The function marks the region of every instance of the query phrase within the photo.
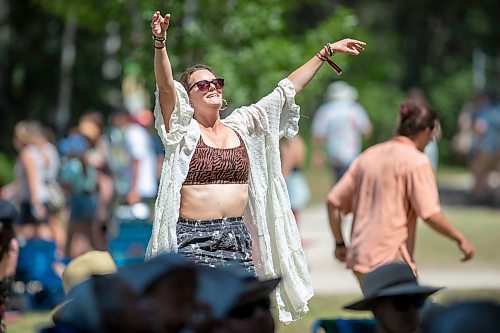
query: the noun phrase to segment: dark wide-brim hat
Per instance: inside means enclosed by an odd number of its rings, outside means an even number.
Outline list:
[[[223,318],[225,314],[229,311],[242,291],[243,285],[242,281],[236,277],[223,270],[197,265],[189,261],[183,256],[176,253],[162,253],[145,262],[133,264],[120,268],[118,273],[130,286],[134,291],[140,294],[144,292],[156,280],[178,269],[187,269],[191,270],[195,273],[197,286],[196,296],[198,300],[210,306],[214,318],[218,319]]]
[[[232,263],[219,269],[237,277],[242,283],[242,287],[237,300],[233,307],[236,307],[242,305],[269,298],[272,293],[278,286],[282,278],[278,276],[265,279],[260,279],[255,275],[244,269],[240,264]]]
[[[264,299],[269,299],[270,295],[277,287],[282,278],[278,277],[265,280],[251,279],[243,279],[243,287],[238,301],[236,305],[241,305]]]
[[[365,298],[344,306],[345,309],[356,310],[370,310],[370,303],[375,299],[381,297],[404,295],[421,295],[428,296],[443,288],[439,287],[422,286],[418,284],[417,280],[410,267],[406,263],[396,262],[381,266],[370,272],[365,275],[362,281],[362,291]]]

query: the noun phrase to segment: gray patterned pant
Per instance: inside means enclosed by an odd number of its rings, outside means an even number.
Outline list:
[[[176,230],[177,236],[178,252],[197,264],[211,267],[226,266],[236,262],[241,265],[251,274],[255,275],[255,270],[252,258],[252,243],[251,238],[243,222],[243,217],[232,217],[230,218],[208,220],[190,220],[179,217]]]

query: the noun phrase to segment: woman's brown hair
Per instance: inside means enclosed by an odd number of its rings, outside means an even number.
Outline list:
[[[189,79],[192,74],[193,73],[199,70],[206,70],[214,74],[213,70],[208,66],[203,64],[198,64],[189,67],[185,70],[181,76],[180,81],[180,83],[184,86],[185,90],[189,93]]]

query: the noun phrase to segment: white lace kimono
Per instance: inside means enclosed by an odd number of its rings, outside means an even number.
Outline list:
[[[254,246],[254,261],[257,273],[262,280],[282,275],[282,280],[275,292],[280,322],[289,323],[298,319],[308,311],[307,301],[313,296],[312,284],[296,223],[291,210],[285,182],[281,172],[279,148],[279,140],[282,135],[291,138],[297,133],[301,107],[295,104],[295,90],[289,79],[282,79],[274,91],[254,104],[236,109],[222,122],[239,133],[246,147],[250,162],[249,187],[249,201],[244,217],[245,224],[251,234]],[[193,117],[193,109],[189,104],[188,95],[180,82],[175,82],[177,93],[177,101],[170,120],[170,132],[166,132],[156,92],[155,125],[165,147],[165,157],[155,209],[152,235],[147,250],[146,259],[163,252],[177,251],[176,227],[180,205],[180,190],[188,172],[189,163],[201,134],[198,123]]]

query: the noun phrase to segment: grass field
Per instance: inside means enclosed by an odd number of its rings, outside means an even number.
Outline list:
[[[469,269],[479,272],[487,268],[498,267],[500,270],[500,248],[497,244],[500,233],[500,209],[495,209],[483,207],[470,207],[454,206],[445,208],[445,212],[452,222],[472,241],[476,248],[476,256],[472,262],[467,263]],[[417,236],[416,259],[419,267],[429,267],[446,270],[448,265],[456,265],[459,259],[456,247],[452,242],[445,241],[427,226],[420,224]],[[309,332],[311,324],[318,318],[345,317],[367,317],[370,313],[358,313],[341,310],[342,305],[359,298],[359,295],[336,295],[326,296],[316,295],[310,303],[310,311],[302,320],[287,326],[278,326],[278,333],[302,333]],[[456,300],[476,298],[488,298],[500,301],[500,280],[498,289],[456,290],[445,290],[437,294],[435,298],[438,302],[446,303]],[[18,322],[10,324],[8,328],[9,333],[27,333],[36,332],[38,328],[49,324],[49,312],[23,314]],[[312,204],[322,204],[325,196],[329,189],[330,180],[328,173],[324,170],[307,173],[312,192]],[[438,174],[439,181],[450,183],[467,181],[469,175],[457,169],[450,172],[443,172]]]

